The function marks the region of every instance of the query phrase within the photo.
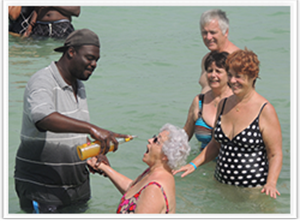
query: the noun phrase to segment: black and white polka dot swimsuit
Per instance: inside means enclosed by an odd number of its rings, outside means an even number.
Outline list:
[[[221,112],[218,119],[217,124],[214,130],[214,139],[221,144],[221,145],[215,171],[215,178],[220,182],[228,184],[246,187],[250,187],[263,186],[266,182],[268,174],[268,161],[265,147],[259,127],[259,117],[262,110],[267,103],[263,105],[256,119],[245,129],[230,140],[223,132],[221,125],[221,119],[227,98],[225,100]]]

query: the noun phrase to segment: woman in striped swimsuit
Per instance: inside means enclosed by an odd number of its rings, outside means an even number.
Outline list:
[[[204,94],[200,94],[195,97],[190,107],[186,123],[184,129],[187,133],[190,141],[194,133],[198,141],[201,142],[201,150],[203,150],[210,141],[212,136],[212,131],[219,101],[225,97],[232,95],[232,92],[227,82],[227,74],[225,68],[225,63],[228,53],[226,52],[221,52],[221,53],[214,51],[209,54],[206,59],[204,65],[205,69],[207,73],[207,79],[211,90],[210,90]]]

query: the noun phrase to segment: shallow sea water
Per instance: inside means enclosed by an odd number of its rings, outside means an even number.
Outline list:
[[[199,28],[199,19],[202,12],[215,7],[190,6],[124,7],[95,7],[83,6],[79,17],[72,20],[75,29],[88,28],[100,35],[101,47],[101,57],[96,70],[86,85],[91,122],[104,128],[121,133],[135,134],[139,137],[127,144],[122,144],[117,152],[107,154],[112,166],[118,171],[133,179],[147,167],[142,161],[148,138],[153,137],[166,122],[179,126],[184,126],[190,104],[194,96],[200,92],[198,81],[200,74],[200,60],[208,51],[201,39]],[[219,7],[225,11],[230,21],[229,39],[241,48],[246,47],[256,53],[261,63],[260,80],[256,83],[257,91],[269,100],[277,111],[282,129],[283,141],[283,165],[277,186],[281,194],[276,200],[261,194],[257,189],[245,189],[218,183],[213,177],[215,162],[211,162],[197,169],[197,171],[183,179],[176,175],[177,213],[182,214],[214,215],[223,214],[290,214],[290,187],[291,183],[290,170],[291,163],[290,118],[290,7]],[[9,36],[9,163],[8,168],[9,180],[9,214],[22,214],[14,187],[13,173],[16,153],[19,143],[19,136],[21,128],[23,95],[25,85],[31,75],[60,57],[59,53],[54,52],[53,48],[61,45],[63,41],[50,39],[44,40],[23,39]],[[86,214],[115,214],[121,195],[107,178],[91,175],[92,198],[89,202],[85,211],[77,210]],[[194,137],[190,142],[192,150],[188,160],[192,160],[199,152],[200,145]]]

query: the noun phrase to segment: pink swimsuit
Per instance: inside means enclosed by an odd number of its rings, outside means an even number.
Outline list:
[[[140,191],[135,194],[131,198],[127,199],[125,199],[127,191],[120,200],[120,203],[117,210],[117,213],[121,213],[125,214],[130,213],[134,213],[137,205],[137,201],[141,193],[144,189],[150,185],[154,184],[161,188],[161,190],[166,202],[166,215],[169,211],[168,201],[165,192],[160,184],[154,181],[150,182],[142,188],[141,187]],[[148,168],[142,175],[141,177],[150,169]]]

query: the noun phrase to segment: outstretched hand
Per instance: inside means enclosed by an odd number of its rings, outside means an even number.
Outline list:
[[[267,185],[266,183],[261,191],[261,193],[266,193],[266,195],[271,195],[269,196],[275,199],[276,199],[278,194],[280,197],[280,194],[278,190],[277,191],[276,186],[271,185],[267,183]]]
[[[104,155],[98,155],[97,157],[93,157],[88,160],[87,159],[87,164],[90,172],[94,174],[97,173],[101,174],[99,175],[105,175],[103,176],[107,177],[105,173],[101,169],[101,163],[105,164],[106,165],[110,166],[110,164],[107,157]]]
[[[177,174],[177,173],[181,172],[185,171],[184,172],[181,176],[182,178],[195,171],[195,169],[192,165],[188,164],[185,164],[187,165],[181,167],[180,169],[173,171],[173,175]]]

